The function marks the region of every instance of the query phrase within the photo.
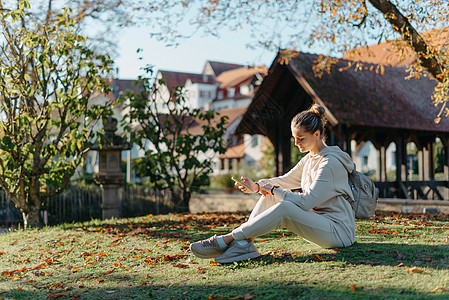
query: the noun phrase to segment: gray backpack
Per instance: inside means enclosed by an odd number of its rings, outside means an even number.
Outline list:
[[[355,213],[355,217],[359,219],[369,218],[373,216],[375,211],[378,200],[379,191],[376,187],[373,181],[367,176],[355,170],[354,168],[353,172],[349,174],[349,184],[351,188],[353,195],[354,200],[348,199]]]

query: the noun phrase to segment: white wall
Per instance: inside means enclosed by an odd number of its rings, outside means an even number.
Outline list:
[[[355,162],[359,171],[366,173],[370,171],[376,171],[378,166],[378,156],[377,151],[373,144],[369,141],[364,143],[356,154]],[[395,143],[391,143],[386,150],[386,167],[387,171],[396,171],[396,147]]]

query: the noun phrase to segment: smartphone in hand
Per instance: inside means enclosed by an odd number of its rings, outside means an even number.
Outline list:
[[[233,176],[232,178],[231,176],[231,179],[240,185],[244,187],[250,191],[251,193],[255,193],[255,191],[254,191],[250,188],[248,184],[238,179]]]

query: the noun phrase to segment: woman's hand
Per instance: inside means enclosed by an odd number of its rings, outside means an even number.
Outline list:
[[[265,185],[261,187],[261,192],[264,197],[268,195],[273,195],[272,192],[273,188],[278,188],[278,186],[273,186],[272,184],[268,183],[266,184]]]
[[[235,184],[242,192],[247,193],[258,192],[259,190],[259,185],[257,184],[249,178],[247,177],[243,177],[243,176],[239,179],[242,181],[250,188],[251,188],[252,191],[249,190],[245,187],[241,185],[237,182]]]

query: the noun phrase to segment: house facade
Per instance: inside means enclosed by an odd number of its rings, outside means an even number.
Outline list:
[[[214,157],[214,174],[226,174],[234,171],[238,167],[257,167],[257,162],[261,159],[263,146],[265,140],[263,136],[235,135],[234,130],[245,111],[267,71],[266,66],[251,66],[213,61],[206,61],[202,73],[191,73],[163,70],[159,70],[156,76],[157,81],[163,82],[158,87],[159,98],[165,101],[176,88],[182,87],[183,94],[189,107],[215,111],[229,118],[225,138],[228,144],[228,150],[225,154]]]

